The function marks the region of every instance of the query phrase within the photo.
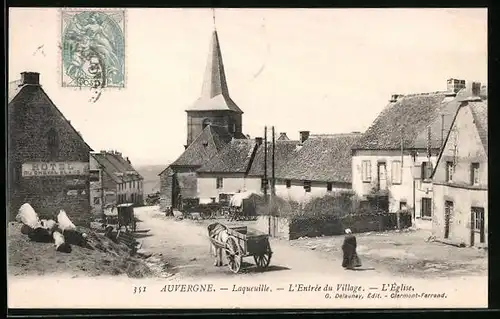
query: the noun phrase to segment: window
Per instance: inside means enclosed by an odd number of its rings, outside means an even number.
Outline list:
[[[222,189],[223,187],[223,178],[219,177],[217,177],[216,182],[216,188],[218,189]]]
[[[311,192],[311,182],[309,181],[304,181],[304,190],[307,192]]]
[[[136,182],[134,179],[133,184],[133,188],[136,188]]]
[[[89,181],[92,182],[99,182],[100,180],[100,170],[89,170]]]
[[[402,180],[401,179],[401,161],[394,161],[392,162],[391,171],[391,179],[393,184],[401,184]]]
[[[132,188],[132,183],[133,182],[129,181],[129,188]]]
[[[422,218],[427,217],[431,217],[432,215],[432,202],[431,198],[425,198],[425,197],[421,199],[421,216]]]
[[[400,201],[399,210],[406,210],[407,208],[407,202],[405,201]]]
[[[58,141],[56,129],[52,128],[48,131],[47,136],[47,144],[48,150],[50,154],[51,159],[56,159],[58,155]]]
[[[449,161],[447,162],[446,163],[446,180],[447,182],[451,182],[453,181],[454,167],[453,162]]]
[[[366,161],[362,161],[362,181],[365,182],[371,182],[371,162],[367,160]]]
[[[471,166],[471,185],[479,185],[479,163],[472,163]]]
[[[330,192],[331,192],[333,187],[332,188],[332,183],[330,182],[328,183],[327,184],[327,191]]]
[[[291,188],[291,180],[287,180],[285,181],[286,183],[286,188]]]
[[[93,201],[94,203],[94,205],[99,205],[100,203],[100,197],[94,197]]]
[[[432,163],[428,161],[424,162],[422,162],[421,167],[421,176],[422,180],[428,180],[431,178],[432,174]]]

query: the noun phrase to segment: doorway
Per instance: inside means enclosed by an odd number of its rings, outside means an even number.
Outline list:
[[[387,188],[386,168],[386,163],[384,162],[381,162],[377,163],[377,176],[378,180],[379,190],[386,190]]]
[[[444,224],[445,222],[444,228],[445,226],[444,233],[444,238],[447,239],[449,238],[450,228],[450,224],[451,216],[453,212],[453,202],[451,201],[445,201],[445,214],[444,219],[445,217]]]
[[[485,220],[484,208],[480,207],[471,207],[471,246],[475,246],[476,242],[483,243],[485,242]]]

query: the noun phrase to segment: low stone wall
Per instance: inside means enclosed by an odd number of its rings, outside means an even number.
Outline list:
[[[302,237],[310,237],[342,235],[346,228],[350,228],[354,233],[359,233],[373,231],[383,231],[397,229],[397,214],[391,213],[379,213],[377,214],[352,214],[341,217],[331,216],[302,216],[285,218],[273,217],[269,220],[268,216],[259,216],[255,228],[265,233],[269,233],[270,228],[272,237],[283,238],[289,240],[293,240]],[[400,227],[403,229],[411,226],[411,213],[400,213]]]

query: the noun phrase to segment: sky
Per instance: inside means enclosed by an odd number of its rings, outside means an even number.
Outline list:
[[[215,18],[230,95],[243,111],[243,132],[253,137],[264,135],[264,126],[275,126],[276,133],[285,132],[291,139],[298,139],[300,130],[309,130],[314,135],[358,131],[364,132],[386,105],[392,93],[405,94],[446,90],[446,79],[451,78],[487,83],[487,9],[215,9]],[[60,13],[57,8],[11,8],[9,19],[9,81],[18,80],[22,71],[40,72],[41,85],[56,105],[95,151],[106,149],[120,151],[136,165],[168,165],[182,153],[187,136],[185,111],[199,96],[208,55],[209,43],[214,26],[212,9],[127,9],[125,40],[126,88],[106,88],[96,103],[88,102],[92,94],[88,88],[61,88]]]

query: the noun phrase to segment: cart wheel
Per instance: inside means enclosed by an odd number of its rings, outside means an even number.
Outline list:
[[[226,242],[226,256],[228,260],[228,266],[230,270],[234,273],[238,273],[241,267],[242,261],[242,257],[239,245],[238,244],[234,237],[229,237]]]
[[[267,268],[269,266],[272,255],[272,253],[265,253],[263,254],[254,256],[254,260],[258,268],[261,269]]]

